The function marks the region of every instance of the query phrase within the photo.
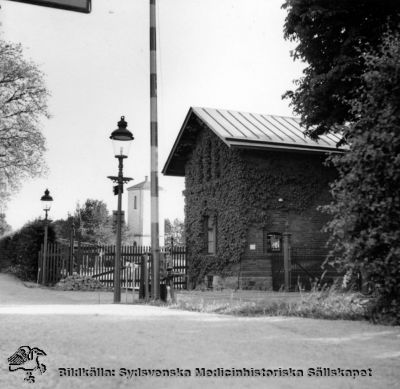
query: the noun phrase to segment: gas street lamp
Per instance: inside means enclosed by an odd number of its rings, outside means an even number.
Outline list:
[[[116,245],[114,272],[114,303],[119,303],[121,299],[120,271],[121,267],[121,234],[122,224],[121,215],[122,217],[121,207],[123,188],[123,184],[128,182],[133,179],[127,177],[123,177],[123,159],[128,157],[130,146],[134,138],[131,132],[127,128],[127,123],[123,115],[118,123],[118,128],[112,132],[110,139],[112,140],[115,158],[118,158],[118,176],[108,176],[113,182],[118,184],[114,188],[114,194],[118,196],[117,224]]]
[[[47,250],[48,232],[48,212],[50,211],[53,200],[48,189],[46,189],[43,196],[41,198],[42,207],[45,212],[44,231],[45,232],[44,237],[43,255],[42,264],[42,283],[45,284],[46,282],[46,273],[47,269],[46,268]]]

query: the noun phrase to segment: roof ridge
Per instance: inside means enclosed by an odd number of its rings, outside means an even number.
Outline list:
[[[227,112],[246,113],[244,114],[262,115],[276,117],[286,118],[293,119],[300,122],[300,118],[295,116],[291,116],[275,114],[270,114],[252,111],[240,110],[222,108],[198,106],[193,106],[190,108],[194,109],[213,110],[225,111]]]

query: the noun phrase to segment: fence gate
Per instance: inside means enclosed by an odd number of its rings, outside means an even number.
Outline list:
[[[174,277],[174,289],[187,289],[187,273],[186,250],[186,246],[174,246],[168,251],[172,257],[172,261]],[[164,248],[160,251],[165,254],[167,250]]]
[[[54,243],[48,243],[46,253],[46,257],[44,257],[44,248],[42,244],[41,249],[38,254],[38,265],[37,282],[49,284],[55,284],[62,278],[73,273],[73,265],[71,252],[69,246],[61,245]]]

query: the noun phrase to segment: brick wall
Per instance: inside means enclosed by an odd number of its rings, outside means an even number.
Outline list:
[[[330,200],[328,182],[321,183],[317,191],[309,195],[305,206],[300,210],[294,210],[293,201],[290,194],[299,190],[300,182],[294,183],[290,186],[283,185],[273,200],[268,199],[276,207],[280,197],[284,200],[278,204],[281,209],[271,209],[266,211],[264,220],[248,227],[246,247],[241,259],[241,272],[242,286],[257,289],[272,289],[272,277],[271,254],[267,252],[266,243],[266,233],[282,233],[288,231],[291,235],[291,247],[300,249],[307,248],[313,253],[319,252],[322,263],[328,251],[326,244],[328,237],[322,230],[329,218],[329,216],[316,209],[320,205],[327,204]],[[325,170],[327,178],[333,179],[334,173],[323,165],[321,157],[283,153],[244,153],[243,157],[250,171],[254,169],[263,169],[273,175],[275,169],[278,164],[282,175],[285,171],[293,168],[293,162],[302,175],[302,180],[314,179],[316,175],[323,175]],[[283,253],[274,255],[281,255],[283,261]]]

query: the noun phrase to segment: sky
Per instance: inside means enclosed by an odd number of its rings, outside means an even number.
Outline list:
[[[7,222],[16,230],[28,221],[45,216],[39,201],[45,189],[49,189],[54,200],[50,214],[51,219],[65,218],[88,198],[101,200],[106,203],[110,212],[117,207],[117,197],[113,195],[112,183],[106,176],[117,174],[117,161],[114,157],[109,137],[123,114],[135,138],[124,166],[124,175],[134,178],[130,185],[137,184],[150,174],[150,102],[149,69],[149,0],[92,0],[92,13],[85,14],[10,1],[0,0],[1,37],[8,41],[23,43],[25,58],[32,59],[46,75],[45,82],[51,94],[49,101],[51,118],[42,120],[42,129],[47,141],[45,159],[50,172],[44,177],[24,181],[20,191],[15,194],[5,210]],[[159,156],[160,214],[171,219],[184,219],[184,177],[164,177],[161,172],[190,106],[208,107],[287,116],[294,116],[287,100],[282,100],[281,96],[285,91],[294,87],[293,81],[301,76],[304,65],[289,56],[296,43],[284,41],[283,28],[286,11],[281,9],[282,0],[157,0],[157,45],[158,89]],[[126,191],[123,198],[123,210],[127,205]]]

